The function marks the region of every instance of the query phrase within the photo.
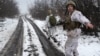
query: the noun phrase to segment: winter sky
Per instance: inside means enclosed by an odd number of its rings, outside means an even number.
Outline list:
[[[34,5],[34,1],[36,0],[16,0],[18,7],[20,11],[20,13],[24,14],[27,13],[28,13],[28,8],[32,5]]]

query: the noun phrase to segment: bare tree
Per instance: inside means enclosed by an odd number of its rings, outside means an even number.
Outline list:
[[[18,14],[19,13],[18,9],[16,5],[16,1],[15,3],[14,0],[0,0],[0,17],[12,17]]]
[[[30,13],[31,13],[33,17],[38,18],[45,19],[46,15],[47,17],[48,11],[47,13],[48,9],[51,9],[53,12],[54,15],[56,12],[57,9],[59,15],[62,16],[64,15],[65,9],[64,11],[65,7],[65,4],[66,0],[52,0],[46,1],[48,0],[41,0],[43,1],[36,0],[35,2],[35,6],[31,8],[30,9]]]
[[[45,19],[45,18],[47,15],[47,11],[48,9],[52,9],[52,10],[54,14],[57,12],[55,12],[57,9],[59,16],[60,14],[61,18],[63,18],[66,8],[66,3],[70,0],[47,0],[49,1],[45,0],[40,0],[42,1],[36,0],[35,5],[35,7],[33,7],[30,9],[30,13],[31,13],[33,17],[38,18]],[[88,18],[95,24],[98,26],[100,25],[99,22],[100,22],[100,18],[99,20],[100,16],[99,17],[100,13],[100,2],[99,4],[100,1],[98,0],[94,2],[94,0],[90,1],[92,0],[72,0],[76,3],[77,7],[76,8],[81,11],[82,11],[83,14]]]
[[[45,19],[46,15],[47,16],[48,5],[47,2],[46,4],[47,0],[42,0],[44,1],[35,1],[35,6],[31,8],[30,9],[30,13],[31,13],[33,17],[41,19]]]

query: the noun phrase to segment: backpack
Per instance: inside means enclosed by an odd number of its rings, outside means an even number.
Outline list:
[[[50,16],[49,18],[49,22],[51,26],[55,26],[57,22],[56,18],[54,16]]]

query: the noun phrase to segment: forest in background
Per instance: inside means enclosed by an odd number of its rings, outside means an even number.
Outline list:
[[[19,14],[19,9],[18,11],[17,3],[13,0],[0,0],[0,16],[1,18],[6,17],[14,17],[14,16]]]
[[[30,12],[30,13],[32,16],[32,17],[42,20],[44,20],[48,14],[48,10],[51,9],[53,12],[53,14],[56,14],[56,11],[58,11],[57,14],[63,19],[65,15],[66,7],[66,3],[69,1],[67,0],[36,0],[35,3],[35,5],[29,8]],[[99,17],[100,13],[100,0],[73,0],[76,4],[77,5],[77,9],[81,11],[84,15],[92,21],[92,23],[96,25],[96,26],[100,26],[100,15]]]

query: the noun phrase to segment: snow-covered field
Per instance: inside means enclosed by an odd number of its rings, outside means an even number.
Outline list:
[[[4,26],[0,27],[0,51],[2,51],[2,50],[6,44],[9,40],[11,36],[15,30],[18,23],[18,19],[14,19],[6,18],[6,21],[2,22],[4,23]]]
[[[27,20],[23,19],[24,23],[24,36],[23,40],[24,38],[23,45],[23,56],[34,55],[32,56],[37,55],[42,56],[46,56],[43,50],[42,46],[36,33],[33,27],[32,26]],[[78,48],[79,56],[100,56],[100,39],[99,39],[100,37],[90,36],[85,35],[81,35],[78,41],[79,42],[78,45],[79,43]],[[18,23],[18,19],[12,19],[14,20],[7,18],[6,17],[6,21],[2,22],[4,23],[4,26],[2,27],[0,27],[0,51],[2,51],[2,50],[6,44],[9,40],[11,36],[15,30]],[[65,43],[67,40],[67,32],[63,30],[62,26],[60,25],[61,26],[56,26],[56,30],[53,35],[54,35],[54,36],[57,40],[59,42],[55,42],[51,39],[50,41],[54,44],[55,47],[63,52],[65,52],[64,49]],[[45,21],[35,20],[34,21],[36,24],[47,37],[49,36],[42,30],[45,28]]]
[[[78,41],[78,45],[79,43],[78,48],[79,56],[100,56],[100,40],[99,39],[100,37],[90,36],[85,35],[81,35]],[[53,33],[55,34],[53,34],[58,41],[58,43],[56,43],[51,40],[50,40],[57,48],[63,52],[64,52],[64,47],[65,43],[67,40],[67,32],[63,30],[62,26],[56,26],[57,30],[56,28],[56,32]],[[35,20],[34,21],[39,28],[40,28],[42,32],[44,32],[45,35],[48,36],[46,34],[43,30],[45,27],[45,21]],[[58,44],[59,42],[59,46]]]
[[[27,20],[23,19],[24,25],[24,34],[23,47],[23,52],[22,56],[32,56],[30,55],[34,56],[38,56],[36,55],[41,56],[46,56],[43,50],[42,46],[36,33],[33,27],[32,26]]]

